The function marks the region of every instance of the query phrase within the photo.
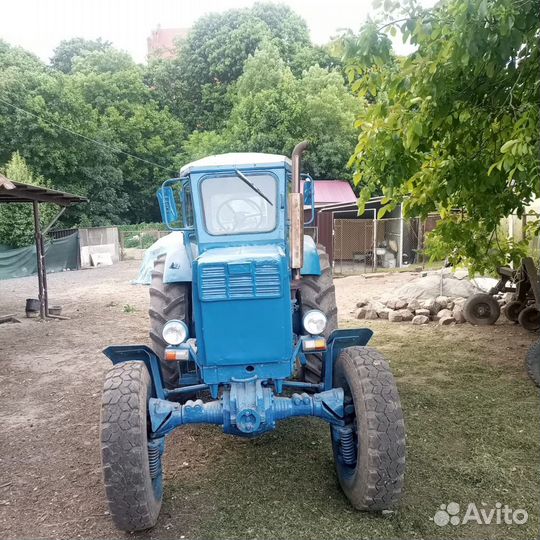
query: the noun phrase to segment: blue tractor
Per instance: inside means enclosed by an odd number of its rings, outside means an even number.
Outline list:
[[[151,528],[158,520],[163,494],[162,458],[167,436],[180,425],[204,423],[221,425],[225,433],[250,439],[275,429],[279,421],[298,416],[316,416],[329,424],[338,479],[346,496],[356,509],[377,512],[395,506],[402,491],[405,463],[405,434],[403,416],[395,381],[386,360],[377,351],[366,346],[373,333],[368,329],[337,330],[337,310],[329,260],[323,248],[304,234],[304,214],[313,214],[313,182],[307,176],[301,189],[301,157],[308,143],[297,144],[291,160],[281,155],[238,153],[212,156],[184,166],[179,178],[166,181],[157,194],[163,219],[171,230],[182,230],[183,241],[156,261],[150,291],[151,348],[143,345],[108,347],[104,352],[114,365],[105,377],[101,419],[101,446],[104,481],[111,515],[118,528],[129,531]]]

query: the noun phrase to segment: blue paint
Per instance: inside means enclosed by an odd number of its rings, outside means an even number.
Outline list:
[[[193,163],[182,171],[182,177],[165,181],[158,195],[164,220],[170,229],[183,231],[182,241],[166,254],[164,279],[166,283],[192,282],[191,304],[197,338],[170,349],[187,350],[183,360],[178,360],[180,379],[178,388],[164,389],[160,364],[154,353],[146,347],[132,346],[110,347],[105,352],[114,363],[130,360],[144,361],[153,379],[154,408],[151,412],[155,438],[183,423],[220,423],[226,432],[249,437],[275,428],[277,420],[293,416],[312,415],[336,424],[342,411],[342,391],[331,388],[331,373],[336,356],[344,346],[367,343],[371,335],[369,330],[334,332],[325,351],[326,365],[324,383],[314,384],[291,380],[297,362],[306,363],[301,344],[305,336],[293,334],[293,317],[296,301],[291,294],[291,280],[287,198],[291,173],[290,162],[285,158],[261,158],[261,162],[232,163],[235,159],[229,157],[230,165],[220,165],[207,160]],[[202,191],[227,201],[228,190],[216,183],[221,178],[221,182],[249,182],[263,184],[270,202],[260,207],[262,223],[272,225],[259,227],[259,232],[220,233],[224,225],[216,228],[214,222],[205,223]],[[301,275],[320,275],[321,268],[317,245],[307,234],[304,238],[304,262]],[[210,389],[213,402],[179,405],[167,400]],[[283,388],[321,392],[312,395],[296,394],[292,397],[280,397]],[[313,206],[313,185],[309,178],[305,183],[305,206]],[[180,213],[175,206],[178,202],[183,206]],[[217,198],[216,208],[221,209],[221,200]],[[233,226],[238,217],[233,209]]]
[[[342,350],[348,347],[357,346],[366,346],[373,334],[373,330],[366,328],[359,329],[348,329],[336,330],[332,332],[328,340],[327,349],[324,355],[324,363],[325,367],[324,378],[324,389],[328,390],[333,387],[333,371],[334,365]]]
[[[222,399],[209,402],[198,400],[181,404],[154,398],[149,401],[149,412],[153,437],[159,438],[168,434],[181,425],[204,423],[222,425],[225,433],[246,437],[253,437],[275,429],[278,421],[294,417],[305,416],[319,417],[330,424],[340,426],[344,424],[344,394],[341,388],[314,394],[296,393],[289,397],[275,396],[271,388],[263,385],[260,380],[255,378],[245,381],[234,382],[224,391]]]
[[[134,345],[121,345],[119,346],[110,346],[102,351],[111,361],[113,365],[129,361],[141,361],[145,363],[152,380],[152,395],[163,400],[165,397],[161,366],[158,358],[152,350],[148,346]]]
[[[321,270],[320,259],[317,248],[315,242],[312,237],[308,235],[304,235],[304,260],[303,265],[301,269],[301,275],[315,275],[317,276],[321,274]]]
[[[198,339],[197,361],[200,367],[203,381],[208,384],[229,382],[235,378],[243,378],[257,376],[262,379],[270,378],[286,378],[292,373],[293,361],[290,356],[293,350],[292,309],[290,291],[288,260],[283,248],[272,244],[264,246],[223,247],[206,251],[193,262],[193,302],[197,335],[203,334],[203,339]]]
[[[174,196],[174,192],[172,187],[170,185],[166,185],[161,187],[157,192],[157,196],[161,214],[163,216],[165,223],[173,223],[177,221],[179,217],[178,210]]]

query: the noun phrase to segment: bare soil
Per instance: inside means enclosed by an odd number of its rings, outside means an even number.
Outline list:
[[[137,273],[139,261],[126,261],[110,267],[48,275],[51,304],[60,304],[69,320],[49,320],[45,322],[24,318],[25,299],[38,296],[36,277],[0,281],[0,314],[13,313],[21,318],[21,324],[0,324],[0,538],[121,538],[125,535],[116,530],[109,519],[102,485],[98,437],[102,376],[111,364],[100,351],[110,344],[147,343],[147,287],[129,284]],[[298,537],[358,537],[357,519],[335,485],[328,442],[316,422],[293,421],[286,427],[255,442],[228,438],[212,427],[187,428],[173,433],[165,457],[167,487],[162,514],[155,530],[137,535],[144,538],[223,537],[289,537],[294,530]],[[386,354],[397,357],[397,377],[407,393],[409,419],[414,435],[415,411],[430,406],[420,402],[420,386],[425,382],[430,393],[440,382],[451,389],[452,377],[444,366],[432,381],[410,357],[411,349],[429,360],[434,342],[441,352],[460,345],[470,357],[514,382],[526,403],[535,403],[535,393],[521,369],[521,358],[534,338],[520,328],[505,322],[480,331],[468,325],[441,328],[433,325],[423,327],[375,321],[368,323],[379,335],[377,341]],[[352,317],[357,298],[367,295],[376,296],[417,276],[399,273],[366,279],[358,275],[335,280],[341,321],[344,326],[359,325]],[[415,536],[414,531],[434,536],[407,516],[402,520],[364,518],[363,531],[368,536]],[[520,492],[539,488],[532,484],[527,466],[538,469],[531,455],[539,449],[528,438],[522,482],[514,478],[512,485]],[[260,464],[268,469],[261,490],[249,484],[251,476],[259,474]],[[322,471],[309,469],[312,452],[322,456]],[[418,453],[417,480],[423,490],[430,480],[420,474],[422,459]],[[282,489],[274,484],[281,471],[286,475],[281,480],[291,487]],[[414,490],[408,504],[414,506],[418,491]],[[399,360],[404,347],[409,347],[406,360]],[[305,437],[298,443],[298,429],[304,429]],[[522,421],[537,420],[536,411]],[[291,500],[302,506],[296,515]],[[308,464],[294,468],[296,458]],[[302,497],[295,486],[305,483]],[[432,503],[446,502],[446,493]],[[247,475],[247,486],[237,479]]]

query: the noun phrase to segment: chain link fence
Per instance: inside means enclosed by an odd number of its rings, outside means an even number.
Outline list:
[[[422,222],[418,219],[407,220],[399,218],[388,218],[384,219],[334,219],[333,226],[333,243],[332,248],[334,273],[344,275],[373,272],[416,265],[423,265],[422,251],[424,247],[424,240],[426,231],[432,230],[436,223],[436,219],[432,222]]]
[[[141,230],[132,229],[134,230],[118,230],[122,260],[130,258],[140,259],[144,255],[144,251],[151,246],[154,242],[170,233],[170,230],[139,229]]]

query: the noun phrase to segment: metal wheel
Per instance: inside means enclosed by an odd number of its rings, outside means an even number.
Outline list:
[[[535,306],[528,306],[522,310],[518,317],[518,321],[521,326],[527,330],[532,331],[536,331],[540,329],[540,310]]]
[[[396,505],[400,497],[403,485],[405,465],[405,430],[402,410],[395,382],[387,362],[376,350],[364,347],[350,347],[343,350],[336,363],[334,371],[334,386],[343,388],[345,395],[345,426],[332,426],[331,431],[336,470],[342,489],[355,508],[368,511],[381,511]]]
[[[492,296],[486,293],[481,293],[471,296],[464,305],[464,316],[467,321],[472,324],[481,326],[494,324],[498,319],[500,315],[500,307],[496,299]]]

